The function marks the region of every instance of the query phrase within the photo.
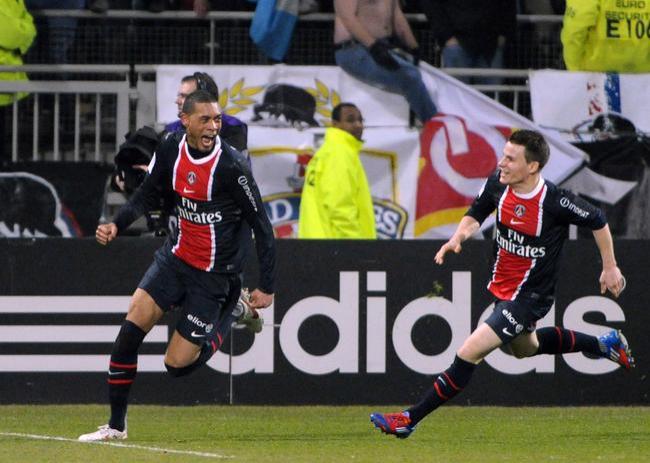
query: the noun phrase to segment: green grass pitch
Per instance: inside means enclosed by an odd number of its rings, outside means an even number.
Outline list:
[[[96,405],[71,405],[67,406],[0,406],[0,462],[14,463],[27,462],[193,462],[226,461],[263,463],[270,462],[430,462],[461,463],[619,462],[623,463],[650,462],[650,407],[565,407],[559,408],[443,407],[423,422],[409,439],[401,440],[382,434],[370,424],[368,416],[371,411],[395,411],[400,407],[250,406],[203,406],[185,407],[131,406],[129,413],[129,440],[119,441],[119,446],[77,443],[75,438],[105,422],[108,407]]]

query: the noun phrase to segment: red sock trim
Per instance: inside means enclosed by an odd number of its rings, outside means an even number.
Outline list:
[[[562,350],[563,338],[561,329],[558,327],[554,327],[558,335],[558,347],[557,351],[558,353],[562,353]]]
[[[133,379],[127,380],[129,379],[108,379],[108,383],[111,384],[117,384],[115,385],[124,384],[129,384],[133,383],[134,380]]]
[[[460,388],[455,385],[455,384],[446,372],[443,372],[443,374],[447,381],[452,387],[454,390],[458,391],[462,390]]]
[[[437,382],[434,382],[434,388],[439,396],[441,398],[444,400],[448,400],[449,398],[442,393],[439,386]]]
[[[113,367],[127,369],[133,369],[137,368],[137,363],[133,364],[123,364],[111,361],[109,363],[110,368],[111,367]]]
[[[571,336],[571,345],[569,351],[569,352],[573,352],[573,351],[575,344],[575,334],[572,330],[568,330]]]

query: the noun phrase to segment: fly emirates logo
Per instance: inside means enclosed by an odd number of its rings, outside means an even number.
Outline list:
[[[181,204],[177,205],[178,217],[194,223],[203,225],[214,224],[222,221],[223,217],[221,211],[207,212],[203,211],[198,213],[198,203],[187,198],[181,196]]]
[[[524,244],[525,240],[525,236],[512,229],[507,229],[507,236],[503,235],[497,228],[497,233],[496,240],[499,247],[512,254],[523,257],[530,258],[540,258],[545,256],[546,250],[544,246],[531,246],[527,244]]]

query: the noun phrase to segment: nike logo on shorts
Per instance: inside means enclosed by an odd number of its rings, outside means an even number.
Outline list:
[[[198,334],[194,331],[191,332],[191,337],[197,338],[204,337],[205,337],[205,334]]]
[[[515,336],[509,332],[507,328],[503,328],[502,331],[502,332],[508,336],[513,337]]]

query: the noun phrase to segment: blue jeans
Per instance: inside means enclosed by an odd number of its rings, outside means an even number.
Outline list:
[[[422,123],[426,122],[437,113],[437,109],[423,82],[419,69],[410,62],[395,53],[390,52],[400,65],[400,69],[393,72],[382,67],[375,62],[366,48],[360,44],[355,44],[335,51],[336,63],[348,74],[368,84],[390,92],[399,94],[405,97],[410,107]]]
[[[476,56],[469,53],[458,44],[444,46],[442,53],[442,59],[443,67],[448,68],[488,68],[499,69],[503,68],[504,51],[502,46],[497,46],[493,57],[490,61],[483,55]],[[457,79],[469,84],[473,83],[476,84],[497,85],[502,83],[503,79],[499,77],[474,77],[464,76]]]
[[[66,64],[68,61],[68,52],[74,41],[78,19],[73,17],[48,17],[47,20],[48,27],[49,61],[54,64]],[[83,9],[85,6],[85,0],[26,0],[25,4],[28,10],[41,9]]]

